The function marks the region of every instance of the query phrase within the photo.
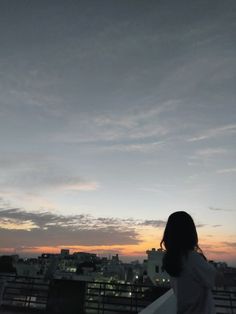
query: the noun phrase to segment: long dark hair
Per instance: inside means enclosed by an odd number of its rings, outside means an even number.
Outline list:
[[[163,259],[163,270],[166,270],[169,275],[174,277],[178,277],[182,271],[182,267],[183,256],[187,257],[189,252],[194,250],[202,252],[198,245],[198,237],[195,224],[191,216],[187,213],[183,211],[179,211],[172,213],[169,217],[164,231],[163,238],[160,244],[163,250],[163,243],[166,250]]]

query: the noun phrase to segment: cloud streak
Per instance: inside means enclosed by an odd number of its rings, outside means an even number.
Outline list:
[[[224,155],[228,153],[228,150],[223,148],[207,148],[205,149],[199,150],[196,152],[196,156],[205,158],[205,157],[207,158],[214,157],[218,155]]]
[[[189,142],[193,142],[205,140],[222,136],[232,135],[236,133],[236,124],[228,124],[230,125],[225,125],[220,127],[212,128],[211,128],[200,134],[194,137],[189,138],[188,140]]]
[[[88,191],[94,191],[99,190],[100,184],[94,180],[88,180],[81,176],[76,174],[76,172],[72,173],[67,171],[66,167],[61,166],[60,158],[54,158],[44,155],[38,154],[16,153],[12,152],[11,154],[3,154],[0,158],[0,166],[2,174],[0,181],[0,185],[2,192],[8,192],[12,193],[16,192],[20,193],[21,192],[39,194],[43,192],[66,192],[71,191],[75,192]]]
[[[236,242],[230,242],[226,241],[221,243],[226,246],[231,248],[236,249]]]
[[[219,211],[227,212],[231,212],[235,210],[222,208],[216,207],[209,207],[209,210],[214,211],[216,211],[221,212]]]
[[[232,174],[236,173],[236,167],[234,168],[226,168],[217,170],[217,173],[220,174]]]
[[[163,140],[168,135],[173,132],[175,126],[167,123],[161,117],[166,115],[169,112],[174,112],[179,105],[178,101],[172,100],[173,101],[161,102],[156,104],[144,105],[132,105],[130,109],[122,110],[122,112],[111,112],[95,113],[78,115],[76,114],[70,116],[63,132],[58,132],[52,135],[50,141],[59,142],[70,144],[79,144],[112,143],[111,148],[117,148],[119,150],[125,150],[125,142],[129,142],[130,146],[141,145],[145,144],[145,140],[149,142],[154,138],[158,140]],[[119,143],[122,143],[121,146],[119,149]]]
[[[129,153],[133,152],[144,153],[148,153],[155,152],[162,149],[162,145],[166,143],[163,142],[150,142],[146,143],[142,143],[122,144],[112,144],[109,146],[101,147],[100,150],[108,152],[124,152]]]

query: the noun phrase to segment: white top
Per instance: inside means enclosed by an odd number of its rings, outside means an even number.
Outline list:
[[[211,290],[214,286],[216,271],[214,267],[210,264],[198,253],[194,251],[190,251],[188,255],[187,259],[184,259],[184,266],[182,271],[179,277],[171,277],[171,284],[173,288],[175,294],[177,298],[177,304],[178,314],[215,314],[214,304]]]

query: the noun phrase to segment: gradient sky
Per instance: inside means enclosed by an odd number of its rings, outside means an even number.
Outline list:
[[[208,257],[236,265],[236,195],[235,191],[236,173],[236,2],[232,0],[182,0],[178,1],[172,0],[99,0],[70,1],[52,0],[0,0],[0,177],[0,253],[38,254],[43,251],[57,251],[62,247],[106,254],[119,252],[122,256],[143,257],[147,248],[158,247],[168,215],[175,210],[186,210],[192,215],[198,227],[200,244]]]

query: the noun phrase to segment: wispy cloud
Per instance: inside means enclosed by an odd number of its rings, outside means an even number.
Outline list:
[[[156,187],[142,187],[144,188],[139,188],[140,191],[146,192],[157,193],[161,193],[166,194],[166,190],[165,192],[163,189]]]
[[[80,177],[63,175],[59,173],[52,173],[52,174],[40,172],[36,170],[29,172],[25,178],[23,182],[21,177],[17,178],[13,181],[9,180],[9,184],[12,188],[23,189],[28,189],[28,191],[46,190],[50,189],[56,191],[56,190],[61,191],[93,191],[98,189],[99,185],[96,181],[89,181],[84,179]]]
[[[149,142],[147,143],[120,144],[114,144],[107,146],[106,146],[99,148],[103,151],[107,151],[107,152],[111,151],[124,152],[131,152],[148,153],[157,151],[161,149],[162,149],[163,142]]]
[[[161,193],[165,194],[171,189],[175,188],[176,186],[173,184],[165,184],[159,183],[161,184],[154,184],[153,186],[141,187],[140,186],[139,191],[150,192],[157,193]]]
[[[39,193],[45,191],[78,191],[76,192],[85,191],[94,191],[99,188],[100,184],[94,180],[88,180],[75,173],[68,172],[66,168],[60,165],[60,160],[56,158],[52,158],[44,155],[36,154],[31,154],[9,153],[0,157],[0,166],[2,174],[0,181],[1,190],[4,192],[10,191],[12,194],[14,191],[30,193]]]
[[[57,132],[51,136],[51,141],[60,142],[71,144],[86,144],[110,142],[111,143],[117,142],[117,149],[125,149],[122,145],[129,140],[129,144],[134,146],[141,144],[146,140],[156,138],[158,142],[163,140],[168,134],[172,133],[177,125],[167,123],[166,120],[161,118],[161,117],[169,112],[174,111],[179,104],[176,100],[166,101],[150,105],[132,105],[129,109],[123,110],[120,112],[114,111],[92,114],[94,113],[75,115],[77,114],[71,115],[67,123],[62,132]],[[119,147],[119,143],[121,143],[120,148]]]
[[[236,124],[228,124],[230,125],[225,125],[220,127],[214,128],[209,129],[204,132],[203,132],[196,136],[189,138],[188,141],[191,142],[200,141],[209,139],[221,136],[231,135],[236,133]]]
[[[197,151],[196,154],[197,157],[201,157],[205,158],[214,157],[217,155],[224,155],[228,153],[229,151],[227,149],[221,148],[209,148],[205,149],[202,149]]]
[[[83,180],[80,178],[69,178],[69,180],[66,180],[63,184],[62,180],[60,183],[60,187],[64,190],[73,191],[94,191],[98,189],[99,188],[99,184],[96,182],[91,181],[91,182],[84,180]]]
[[[220,211],[229,212],[234,211],[232,209],[228,209],[216,207],[209,207],[209,210],[216,211]]]
[[[220,174],[232,174],[236,173],[236,167],[234,168],[226,168],[217,170],[217,173]]]

